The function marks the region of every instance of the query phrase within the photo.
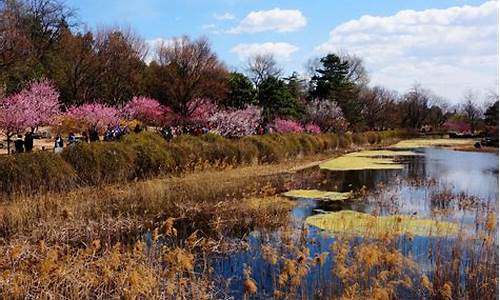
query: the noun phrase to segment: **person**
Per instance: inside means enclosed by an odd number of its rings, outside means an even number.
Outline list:
[[[77,142],[75,134],[72,132],[71,132],[68,137],[68,143],[70,146],[76,144],[76,140]]]
[[[17,138],[14,143],[15,147],[16,154],[17,153],[23,153],[24,151],[24,142],[20,133],[19,135],[18,133]]]
[[[61,153],[63,151],[64,143],[64,142],[61,136],[59,135],[58,134],[55,140],[54,149],[54,153]]]
[[[89,138],[90,142],[95,142],[100,140],[99,138],[99,134],[95,127],[92,127],[89,131]]]
[[[108,127],[105,132],[104,135],[104,141],[109,141],[113,140],[114,135],[113,130],[111,126],[108,126]]]
[[[82,134],[81,140],[85,142],[86,143],[88,143],[89,139],[86,131],[85,130]]]
[[[24,143],[25,151],[28,152],[32,152],[33,148],[34,141],[33,137],[33,133],[30,131],[29,131],[25,134]]]
[[[136,133],[136,134],[141,132],[142,130],[142,129],[139,124],[136,124],[135,128],[134,129],[134,133]]]

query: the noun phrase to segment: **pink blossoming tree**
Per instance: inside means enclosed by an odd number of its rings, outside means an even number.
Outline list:
[[[292,120],[280,119],[275,119],[272,123],[268,124],[268,128],[271,128],[274,132],[279,133],[299,133],[304,132],[304,129],[301,124],[296,121]]]
[[[317,125],[313,123],[307,123],[304,128],[307,133],[313,134],[317,134],[321,133],[321,128]]]
[[[261,120],[262,108],[255,106],[249,106],[244,109],[237,110],[233,109],[220,110],[210,117],[209,121],[216,132],[225,137],[243,137],[249,135],[255,134]]]
[[[187,119],[186,121],[190,122],[199,123],[204,123],[208,122],[209,118],[216,113],[218,109],[216,104],[211,100],[207,98],[197,98],[188,102],[187,106],[188,110]]]
[[[120,121],[120,112],[114,107],[98,103],[87,103],[80,106],[74,106],[69,108],[65,115],[65,117],[76,120],[80,124],[88,128],[94,128],[100,131],[104,130],[107,126],[112,125],[110,126],[118,125]]]
[[[51,124],[55,118],[60,112],[59,93],[51,82],[47,80],[32,81],[27,87],[16,94],[4,98],[0,100],[0,128],[7,137],[8,151],[10,154],[10,144],[12,136],[29,128],[33,131],[40,126]]]
[[[138,96],[140,97],[135,97],[123,107],[122,112],[125,119],[131,120],[135,119],[140,121],[145,124],[154,126],[158,126],[164,124],[173,114],[172,110],[168,107],[162,105],[156,100],[148,97]]]
[[[308,103],[306,110],[306,121],[313,122],[319,126],[322,131],[326,132],[331,131],[335,132],[347,130],[348,123],[344,117],[341,109],[335,101],[325,99],[325,100],[316,99]]]

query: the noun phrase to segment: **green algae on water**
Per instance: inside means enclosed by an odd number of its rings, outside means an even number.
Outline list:
[[[298,190],[292,190],[287,192],[282,195],[284,196],[294,198],[306,198],[322,200],[329,201],[342,201],[347,200],[352,198],[352,193],[346,192],[347,193],[329,191],[309,190],[300,189]]]
[[[415,139],[403,140],[399,142],[394,145],[390,146],[390,148],[395,149],[408,149],[414,148],[437,147],[449,147],[469,145],[474,145],[474,139],[451,139],[441,138],[439,139]]]
[[[411,151],[373,150],[368,151],[363,151],[350,153],[334,159],[324,162],[319,165],[320,169],[325,169],[333,171],[362,170],[366,170],[373,169],[377,170],[386,169],[403,169],[403,165],[395,162],[393,157],[402,156],[416,156],[422,155]]]
[[[458,224],[430,219],[421,219],[407,215],[375,216],[369,214],[352,211],[341,211],[336,212],[311,216],[306,219],[306,223],[334,234],[345,234],[351,236],[356,236],[380,238],[390,235],[396,235],[407,234],[415,236],[429,236],[438,237],[454,235],[458,234],[460,229]]]

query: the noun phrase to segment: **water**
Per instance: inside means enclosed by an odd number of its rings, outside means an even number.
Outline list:
[[[405,166],[404,170],[376,170],[333,172],[312,168],[297,174],[296,179],[291,186],[295,188],[345,192],[352,191],[366,190],[365,194],[356,200],[341,204],[301,198],[290,214],[290,222],[286,227],[292,231],[291,238],[295,244],[309,248],[311,257],[329,250],[330,246],[335,240],[335,236],[313,227],[308,227],[307,238],[302,240],[301,235],[306,217],[322,212],[348,209],[366,213],[374,213],[382,215],[399,214],[414,215],[420,218],[434,218],[473,226],[478,210],[498,211],[498,155],[489,153],[462,152],[443,149],[426,148],[416,150],[424,156],[400,159]],[[276,286],[277,271],[274,266],[262,258],[261,245],[268,243],[284,251],[279,231],[270,231],[262,228],[251,233],[248,242],[250,246],[248,251],[236,251],[232,254],[212,257],[212,265],[216,274],[220,274],[224,279],[232,279],[228,286],[229,294],[236,298],[241,298],[243,291],[241,283],[243,279],[243,269],[245,265],[250,266],[260,294],[270,298]],[[429,247],[435,247],[433,238],[416,236],[408,243],[402,236],[399,250],[405,255],[409,255],[420,264],[420,270],[428,271],[431,265],[428,257]],[[302,287],[310,298],[324,296],[319,294],[332,292],[320,282],[333,282],[337,280],[331,275],[332,261],[328,256],[321,270],[309,272]],[[439,202],[439,194],[449,194],[462,197],[462,202],[449,204],[447,201]],[[440,240],[441,246],[452,243],[454,239]],[[467,200],[472,204],[462,207]],[[446,208],[446,213],[435,215]]]

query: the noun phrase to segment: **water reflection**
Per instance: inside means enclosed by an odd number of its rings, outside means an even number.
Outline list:
[[[424,156],[405,158],[400,159],[405,166],[403,170],[375,170],[334,172],[313,168],[299,173],[293,184],[293,188],[348,192],[364,189],[368,192],[357,200],[340,203],[302,199],[291,213],[289,226],[297,232],[302,230],[305,218],[323,211],[335,211],[346,209],[369,213],[390,214],[396,213],[416,215],[423,218],[432,216],[436,209],[448,208],[448,213],[442,218],[464,224],[473,224],[476,213],[473,209],[461,209],[455,205],[449,205],[439,199],[449,193],[455,195],[461,194],[479,201],[475,209],[492,208],[498,213],[498,155],[486,153],[461,152],[443,149],[420,149]],[[226,278],[235,278],[228,286],[235,298],[240,298],[242,294],[241,280],[244,265],[251,265],[253,272],[253,276],[260,290],[270,297],[275,288],[277,276],[275,267],[262,258],[260,245],[265,241],[281,247],[282,241],[278,238],[279,232],[263,232],[256,232],[249,237],[250,251],[238,251],[234,255],[215,257],[212,262],[216,273]],[[432,238],[416,237],[409,241],[402,237],[398,245],[402,253],[406,255],[410,254],[425,270],[430,268],[429,247],[436,247]],[[304,241],[298,241],[309,248],[311,257],[328,250],[335,238],[315,228],[310,228]],[[326,280],[337,280],[331,276],[331,258],[327,258],[324,266],[325,271],[311,272],[307,275],[306,284],[299,288],[306,289],[307,295],[316,295],[320,291],[330,296],[334,291],[326,291],[324,287],[318,286],[318,276],[326,276]],[[441,250],[446,252],[446,243],[453,243],[453,240],[440,240]],[[381,201],[392,204],[385,207]]]

